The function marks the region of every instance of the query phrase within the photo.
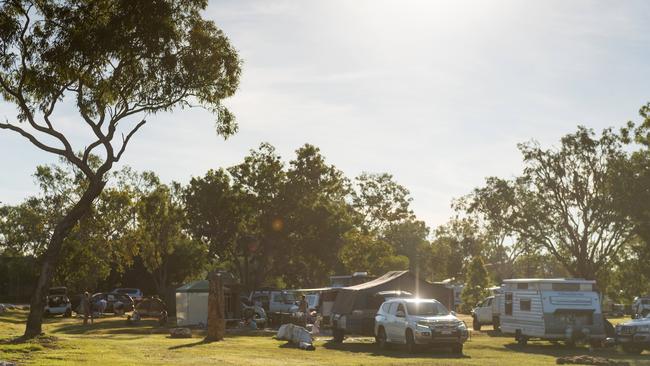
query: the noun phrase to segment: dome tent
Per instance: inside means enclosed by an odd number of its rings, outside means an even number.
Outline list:
[[[203,324],[207,326],[209,284],[209,280],[198,280],[186,284],[176,289],[176,320],[178,326],[186,326]],[[241,319],[240,291],[240,286],[232,274],[225,272],[221,272],[224,289],[225,312],[227,320],[232,319]]]

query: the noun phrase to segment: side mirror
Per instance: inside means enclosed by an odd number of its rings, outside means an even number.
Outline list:
[[[403,318],[404,316],[405,318],[405,312],[401,310],[400,310],[396,312],[396,316],[399,317]]]

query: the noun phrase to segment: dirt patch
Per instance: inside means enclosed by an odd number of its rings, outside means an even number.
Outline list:
[[[617,361],[601,357],[583,355],[581,356],[561,357],[557,359],[556,364],[571,364],[586,365],[609,366],[630,366],[630,362],[621,361]]]

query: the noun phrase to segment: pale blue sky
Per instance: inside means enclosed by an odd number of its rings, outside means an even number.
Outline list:
[[[238,118],[241,132],[225,142],[215,135],[212,117],[199,109],[149,117],[148,123],[133,140],[123,160],[138,170],[155,170],[165,180],[187,182],[191,176],[202,175],[207,169],[233,165],[264,140],[273,143],[288,162],[295,149],[306,142],[319,146],[326,158],[351,177],[363,171],[391,173],[412,192],[414,212],[432,226],[444,223],[451,214],[450,200],[469,192],[490,175],[509,177],[521,171],[521,159],[515,144],[533,138],[548,146],[581,123],[597,130],[636,118],[638,108],[650,98],[650,1],[378,1],[210,1],[206,17],[213,19],[228,34],[244,61],[240,92],[227,102]],[[54,160],[11,133],[0,130],[0,201],[14,204],[37,191],[31,176],[36,165]],[[57,122],[73,134],[80,150],[89,130],[70,110],[59,112]],[[0,117],[12,120],[13,107],[0,103]]]

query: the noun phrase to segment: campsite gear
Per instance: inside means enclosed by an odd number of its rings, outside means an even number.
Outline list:
[[[557,358],[556,363],[561,365],[564,364],[590,365],[607,366],[630,366],[630,363],[625,361],[617,361],[610,359],[602,357],[583,355],[577,356],[569,356],[561,357]]]
[[[307,350],[314,350],[312,334],[304,328],[293,324],[283,324],[279,329],[275,338],[281,340],[286,340],[302,349]]]
[[[500,307],[499,312],[500,328],[503,333],[512,334],[521,345],[525,345],[529,339],[533,338],[549,340],[562,340],[572,343],[578,340],[584,340],[595,345],[600,345],[605,338],[604,318],[601,311],[600,298],[599,294],[595,289],[596,282],[592,280],[572,279],[509,279],[503,281],[502,294],[496,295],[504,298],[498,302]]]
[[[134,311],[132,315],[127,316],[127,320],[131,322],[137,322],[143,318],[153,318],[158,319],[160,325],[164,325],[167,323],[168,315],[165,304],[160,298],[156,297],[146,297],[141,300],[136,306]]]
[[[170,337],[173,338],[191,338],[192,334],[191,329],[187,328],[174,328],[170,329]]]
[[[176,320],[178,326],[184,326],[197,325],[201,323],[207,324],[208,310],[208,300],[209,284],[208,280],[201,280],[188,283],[176,289],[175,293],[176,309]],[[224,289],[225,311],[227,322],[237,324],[242,318],[242,304],[240,299],[241,287],[233,275],[227,272],[220,272]]]

